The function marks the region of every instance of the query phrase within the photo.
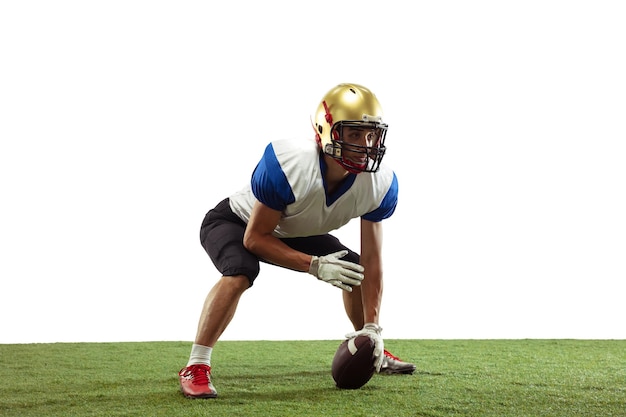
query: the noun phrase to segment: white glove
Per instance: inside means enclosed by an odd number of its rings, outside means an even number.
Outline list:
[[[308,272],[321,280],[329,283],[346,291],[351,292],[353,286],[359,286],[364,277],[362,273],[364,269],[361,265],[347,261],[339,260],[348,253],[347,249],[320,257],[312,256],[310,267]]]
[[[381,335],[382,329],[381,327],[374,323],[366,323],[362,329],[358,331],[353,332],[346,335],[346,338],[350,339],[362,335],[367,335],[375,342],[374,357],[376,358],[375,365],[376,371],[380,372],[384,356],[384,342]]]

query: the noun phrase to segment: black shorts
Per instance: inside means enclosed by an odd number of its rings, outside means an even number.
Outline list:
[[[260,270],[260,262],[266,262],[247,250],[243,245],[243,238],[246,226],[245,222],[231,211],[228,197],[205,215],[200,231],[200,240],[203,247],[220,273],[224,276],[244,275],[249,279],[251,287]],[[344,246],[337,238],[328,234],[308,237],[284,238],[280,239],[291,248],[310,255],[322,256],[342,250],[348,250],[348,254],[341,260],[359,263],[360,255]]]

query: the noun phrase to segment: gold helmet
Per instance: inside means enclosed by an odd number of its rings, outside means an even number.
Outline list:
[[[384,143],[388,125],[382,122],[382,108],[376,96],[367,88],[356,84],[340,84],[329,91],[323,98],[317,109],[313,122],[317,140],[324,153],[332,157],[347,170],[352,173],[369,172],[374,172],[378,170],[386,149]],[[365,140],[356,140],[356,132],[361,132],[358,136]],[[350,140],[349,133],[355,140]]]

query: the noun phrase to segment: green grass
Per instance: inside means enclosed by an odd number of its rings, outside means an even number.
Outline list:
[[[213,355],[214,381],[220,398],[209,400],[191,400],[184,398],[178,389],[177,371],[186,363],[191,342],[101,343],[77,343],[0,345],[0,417],[55,416],[353,416],[567,416],[626,416],[626,340],[387,340],[386,345],[397,355],[417,363],[417,373],[407,376],[375,376],[360,390],[340,390],[335,388],[330,373],[330,364],[339,341],[238,342],[226,341],[218,343]]]

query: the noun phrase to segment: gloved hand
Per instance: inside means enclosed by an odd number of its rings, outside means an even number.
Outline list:
[[[367,335],[375,342],[374,357],[376,358],[375,365],[376,371],[379,372],[381,367],[384,356],[384,342],[381,335],[382,329],[381,327],[374,323],[366,323],[361,330],[346,334],[346,338],[350,339],[362,335]]]
[[[311,260],[310,267],[308,272],[323,281],[327,282],[348,292],[352,292],[352,286],[359,286],[364,277],[362,273],[364,269],[361,265],[347,261],[339,260],[348,253],[347,249],[330,254],[319,257],[313,256]]]

